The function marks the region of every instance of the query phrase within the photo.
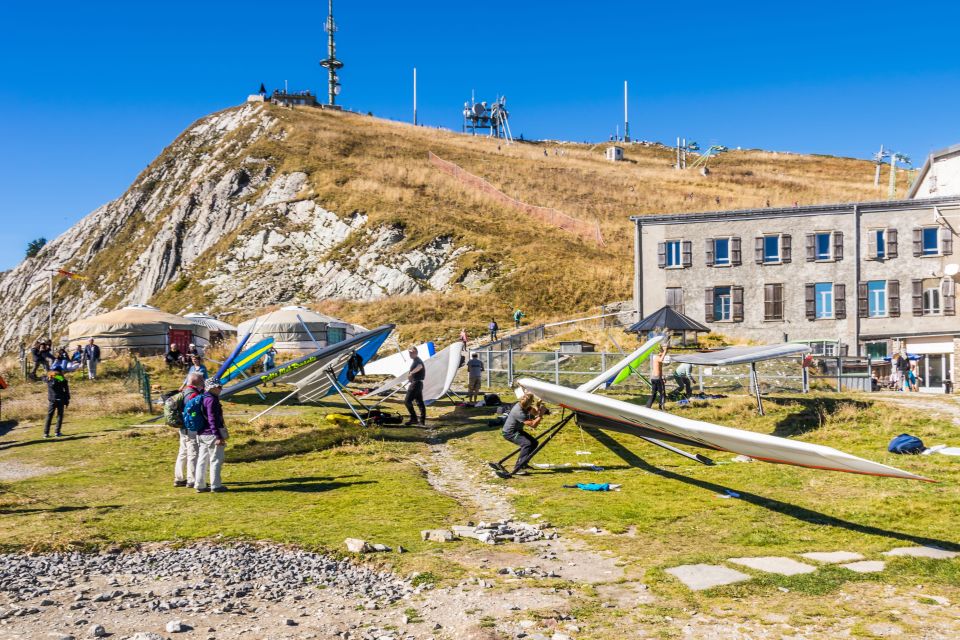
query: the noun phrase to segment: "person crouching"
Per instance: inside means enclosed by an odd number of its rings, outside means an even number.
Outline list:
[[[203,426],[197,433],[198,453],[195,475],[195,488],[198,493],[208,492],[206,477],[209,469],[210,484],[209,491],[214,492],[227,491],[221,480],[221,473],[224,460],[225,445],[228,435],[224,421],[222,407],[219,397],[223,385],[217,378],[208,378],[205,383],[205,391],[201,405],[205,420]]]
[[[502,434],[504,438],[520,447],[520,453],[513,471],[511,475],[527,475],[525,468],[536,450],[539,444],[537,439],[525,431],[526,428],[533,429],[537,428],[542,421],[543,413],[537,403],[536,397],[530,393],[525,393],[521,398],[511,409],[502,428]],[[507,474],[498,473],[502,478]]]

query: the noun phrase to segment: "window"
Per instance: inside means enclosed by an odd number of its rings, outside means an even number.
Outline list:
[[[780,248],[780,235],[768,235],[763,237],[763,263],[777,263],[781,261]]]
[[[832,258],[831,247],[831,232],[822,232],[815,235],[815,240],[816,260],[829,260]]]
[[[681,242],[678,240],[666,241],[666,267],[678,267],[682,266],[681,255]]]
[[[713,319],[716,321],[727,321],[732,320],[732,294],[731,287],[714,287],[714,308]]]
[[[328,326],[327,331],[327,344],[333,344],[344,341],[346,338],[346,329],[342,327],[338,327]]]
[[[879,281],[870,281],[867,283],[868,303],[868,313],[869,317],[883,317],[887,316],[887,281],[881,280]]]
[[[783,284],[766,284],[764,287],[764,320],[771,321],[783,320]]]
[[[942,314],[941,301],[939,282],[936,287],[925,288],[923,292],[923,315],[938,315]]]
[[[832,319],[834,315],[833,283],[816,283],[814,288],[815,296],[816,319]]]
[[[684,313],[683,296],[683,289],[678,287],[666,288],[666,305],[679,313]]]
[[[718,238],[714,240],[714,266],[726,266],[731,264],[730,245],[730,238]]]
[[[928,227],[922,229],[922,255],[926,256],[933,255],[939,255],[940,251],[939,242],[939,236],[940,234],[939,227]]]
[[[865,344],[867,357],[877,360],[887,357],[888,353],[888,343],[885,341],[880,341],[878,342],[868,342]]]
[[[878,229],[870,232],[872,235],[870,245],[873,250],[872,255],[875,259],[882,260],[886,257],[886,229]]]

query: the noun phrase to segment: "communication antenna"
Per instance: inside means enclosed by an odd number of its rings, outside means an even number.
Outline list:
[[[875,174],[874,185],[878,187],[880,178],[881,167],[885,159],[890,155],[888,151],[885,151],[881,143],[880,150],[874,154],[873,158],[875,165]]]
[[[417,118],[417,70],[415,66],[413,69],[413,123],[416,127],[418,123]]]
[[[630,142],[629,126],[628,115],[628,84],[625,79],[624,84],[624,142]]]
[[[324,28],[328,36],[328,57],[320,62],[320,66],[328,69],[328,105],[335,106],[337,96],[340,92],[340,84],[337,72],[344,66],[344,63],[336,58],[335,44],[334,35],[337,30],[334,19],[333,12],[333,0],[329,0],[328,17]]]

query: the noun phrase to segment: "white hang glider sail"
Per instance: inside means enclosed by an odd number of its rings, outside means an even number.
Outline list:
[[[802,344],[781,343],[783,344],[753,346],[733,347],[707,352],[678,353],[671,356],[672,360],[677,362],[708,366],[726,366],[742,364],[750,364],[771,359],[786,358],[804,355],[811,350],[809,346]]]
[[[408,371],[410,367],[411,359],[406,351],[401,351],[378,359],[365,366],[365,373],[368,375],[380,375],[399,376]],[[425,361],[429,359],[435,355],[435,346],[433,342],[427,342],[417,346],[418,356]]]
[[[649,358],[664,339],[664,336],[654,336],[648,340],[636,350],[593,379],[579,386],[576,390],[584,392],[592,392],[598,389],[605,389],[626,379],[630,374],[638,371],[643,362]]]
[[[424,402],[429,405],[449,393],[453,382],[462,360],[463,342],[457,341],[435,354],[432,358],[423,361],[425,373],[423,393]],[[407,371],[386,382],[369,395],[378,395],[392,392],[408,382],[409,372]]]
[[[519,386],[544,400],[572,411],[583,425],[641,437],[649,441],[653,439],[745,455],[761,461],[860,474],[929,481],[927,478],[851,455],[830,447],[736,429],[672,415],[625,402],[528,378],[518,380]]]

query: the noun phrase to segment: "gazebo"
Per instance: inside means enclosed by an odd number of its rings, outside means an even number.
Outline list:
[[[667,330],[681,334],[681,344],[687,346],[687,332],[694,332],[694,343],[696,343],[698,333],[709,333],[711,329],[668,306],[664,306],[624,330],[629,333],[638,333],[648,337],[651,332],[661,333]]]

